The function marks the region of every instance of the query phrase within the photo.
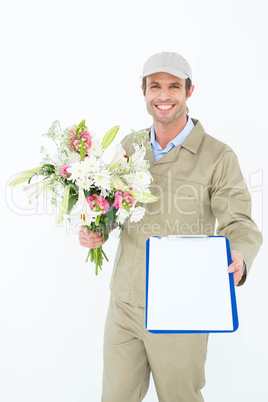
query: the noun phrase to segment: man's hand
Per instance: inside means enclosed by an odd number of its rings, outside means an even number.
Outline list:
[[[104,239],[102,234],[98,232],[91,232],[89,229],[85,228],[83,226],[80,228],[79,235],[79,241],[81,246],[89,248],[98,248],[102,246],[104,242]]]
[[[228,272],[233,274],[235,286],[237,286],[242,277],[242,273],[244,264],[244,260],[242,254],[234,250],[232,251],[231,252],[232,263],[228,268]]]

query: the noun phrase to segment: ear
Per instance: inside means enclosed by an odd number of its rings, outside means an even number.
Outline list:
[[[188,95],[186,99],[187,100],[191,97],[195,87],[196,86],[192,85],[191,86],[189,90]]]
[[[141,87],[144,97],[145,97],[144,88],[142,84]]]

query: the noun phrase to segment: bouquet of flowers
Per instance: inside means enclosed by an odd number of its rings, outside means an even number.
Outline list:
[[[58,223],[62,222],[64,216],[74,219],[93,232],[97,231],[103,234],[104,242],[108,239],[109,233],[114,227],[118,227],[121,232],[124,228],[124,222],[128,217],[131,222],[137,222],[143,218],[145,210],[141,205],[137,206],[138,202],[146,203],[158,201],[156,197],[151,194],[149,189],[152,177],[149,171],[148,161],[144,159],[149,144],[147,131],[132,132],[133,138],[133,153],[128,156],[120,144],[116,146],[115,156],[109,164],[104,160],[104,152],[114,139],[119,129],[119,126],[114,127],[106,133],[101,142],[90,134],[84,120],[78,125],[62,130],[58,121],[54,122],[45,136],[53,140],[56,146],[56,154],[54,160],[44,146],[41,150],[43,156],[42,165],[36,168],[25,171],[18,175],[9,185],[13,186],[28,181],[28,185],[24,190],[29,194],[29,203],[34,198],[38,198],[41,193],[46,190],[52,204],[59,205],[58,218]],[[95,273],[98,274],[98,268],[102,269],[103,259],[109,260],[101,247],[89,250],[86,261],[95,262]],[[41,176],[43,180],[31,183],[32,179]]]

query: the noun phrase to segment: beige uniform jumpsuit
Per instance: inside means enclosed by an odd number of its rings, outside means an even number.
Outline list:
[[[148,389],[150,372],[152,371],[159,402],[193,402],[204,401],[200,390],[205,384],[204,368],[207,350],[208,334],[151,334],[145,330],[145,247],[147,238],[151,236],[166,236],[172,234],[214,234],[216,218],[218,222],[217,234],[229,238],[231,250],[236,250],[243,255],[246,266],[246,272],[239,284],[244,283],[249,270],[262,242],[262,236],[250,216],[251,205],[249,193],[240,170],[236,155],[228,146],[205,133],[199,121],[192,119],[195,127],[182,145],[174,148],[156,162],[152,150],[148,151],[147,158],[150,162],[153,179],[150,191],[160,199],[155,203],[142,205],[146,208],[145,218],[137,223],[126,222],[117,251],[111,283],[111,299],[106,322],[104,344],[103,402],[137,402],[143,399]],[[127,136],[121,144],[128,154],[132,144],[132,136]],[[167,276],[169,267],[163,267]],[[175,263],[180,264],[180,255]]]

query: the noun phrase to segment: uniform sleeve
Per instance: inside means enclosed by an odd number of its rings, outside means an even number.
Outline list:
[[[245,273],[238,285],[242,285],[245,281],[250,268],[254,259],[257,254],[262,243],[262,235],[251,217],[251,198],[241,172],[236,156],[232,150],[227,150],[218,163],[214,171],[211,196],[211,207],[214,215],[218,221],[217,234],[227,237],[229,239],[231,250],[236,250],[242,254],[246,265]]]

